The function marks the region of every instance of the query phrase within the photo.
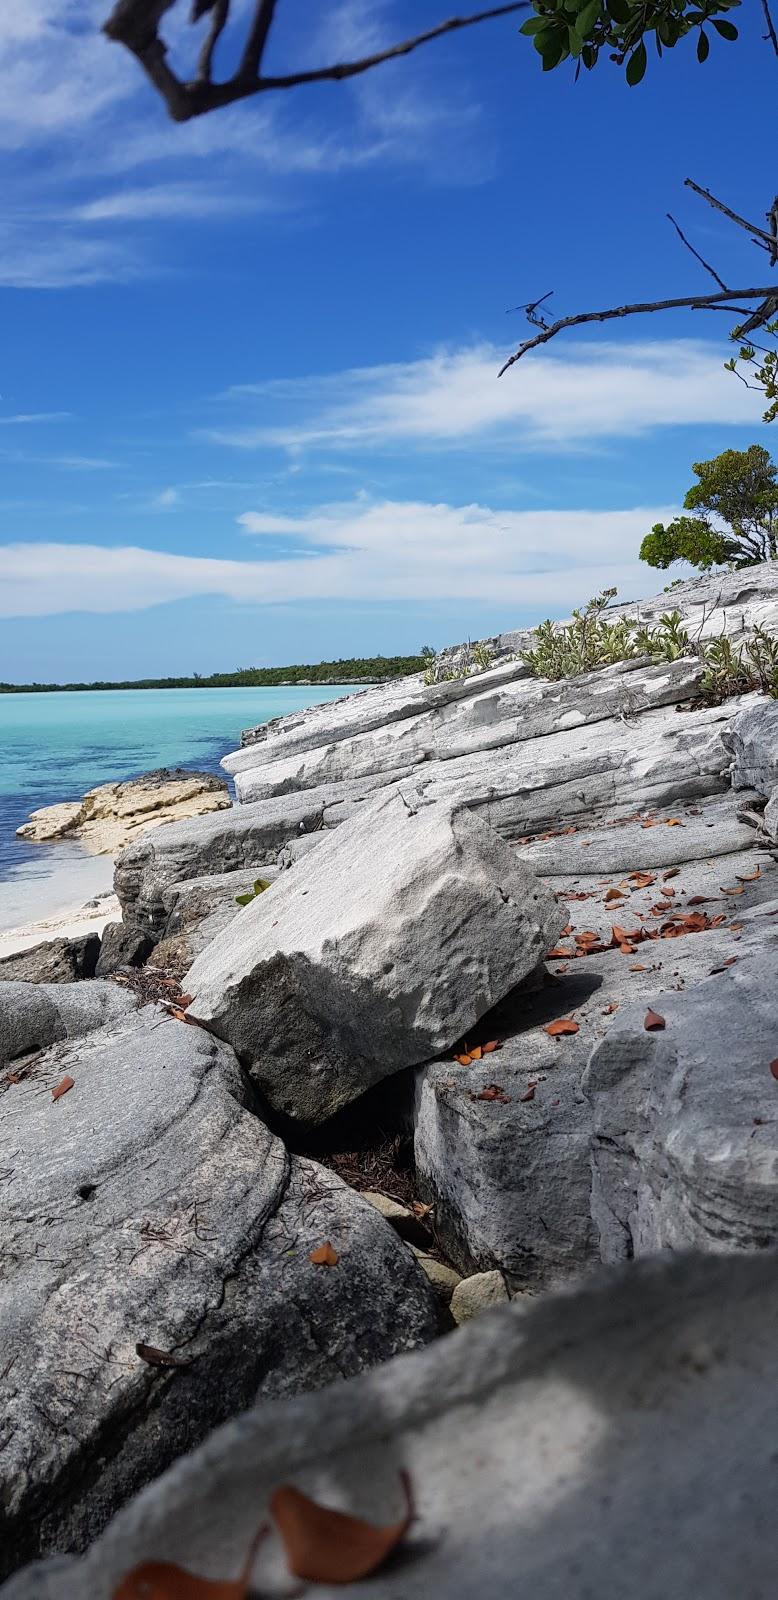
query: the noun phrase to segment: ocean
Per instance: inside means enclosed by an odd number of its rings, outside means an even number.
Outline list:
[[[106,858],[87,858],[76,844],[32,845],[15,837],[15,831],[36,808],[78,798],[95,785],[167,766],[217,772],[221,757],[238,746],[242,729],[315,703],[338,699],[354,686],[295,687],[52,692],[0,696],[0,931],[45,916],[109,888],[113,869]]]

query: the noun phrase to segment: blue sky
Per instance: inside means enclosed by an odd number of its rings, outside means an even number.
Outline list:
[[[665,219],[668,208],[724,275],[743,285],[764,273],[763,256],[682,187],[687,174],[759,219],[775,188],[766,152],[777,67],[760,38],[760,6],[747,0],[738,14],[741,43],[715,41],[705,66],[682,44],[631,91],[609,63],[575,86],[567,69],[545,76],[515,20],[487,24],[354,81],[260,98],[175,127],[130,57],[98,33],[109,0],[4,0],[0,24],[0,149],[4,202],[0,231],[0,678],[56,680],[181,672],[416,649],[564,613],[608,582],[632,598],[659,585],[636,560],[641,534],[679,505],[695,460],[772,436],[761,424],[759,400],[724,372],[726,318],[712,313],[679,314],[561,340],[497,379],[501,359],[525,333],[513,306],[554,287],[556,313],[700,289],[706,280]],[[326,7],[309,0],[285,0],[268,69],[348,56],[447,16],[447,0],[352,0]],[[178,61],[189,44],[184,0],[167,26]]]

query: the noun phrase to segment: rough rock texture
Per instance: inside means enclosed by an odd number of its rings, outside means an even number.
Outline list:
[[[778,1018],[774,999],[778,966],[778,916],[773,916],[759,945],[741,946],[736,963],[682,996],[662,993],[648,1005],[666,1020],[662,1031],[645,1031],[646,1007],[632,1007],[616,1020],[606,1040],[593,1053],[583,1082],[594,1112],[593,1208],[603,1260],[610,1261],[667,1249],[702,1248],[715,1251],[763,1249],[778,1244],[778,1145],[775,1137],[778,1085],[770,1067],[778,1057]]]
[[[163,902],[167,916],[162,936],[154,950],[154,963],[178,975],[183,975],[194,960],[240,912],[237,897],[252,892],[259,878],[269,883],[277,878],[281,869],[277,866],[257,865],[243,870],[198,878],[171,886],[163,891]]]
[[[753,789],[768,798],[778,786],[778,700],[761,699],[734,719],[726,741],[733,754],[732,782],[735,787]]]
[[[475,816],[449,807],[414,806],[411,798],[391,793],[332,836],[249,906],[197,959],[184,980],[194,998],[189,1013],[231,1043],[274,1109],[305,1122],[323,1121],[379,1080],[440,1053],[536,966],[563,923],[554,900],[491,829]]]
[[[753,826],[738,824],[735,796],[657,817],[652,828],[629,822],[529,845],[523,851],[559,894],[569,920],[542,988],[513,994],[466,1036],[468,1044],[500,1040],[500,1049],[465,1067],[452,1059],[424,1067],[416,1079],[415,1162],[422,1192],[435,1206],[436,1233],[463,1273],[499,1267],[514,1288],[549,1286],[575,1276],[592,1263],[599,1247],[590,1212],[591,1110],[581,1091],[581,1078],[593,1047],[618,1019],[619,1007],[636,997],[697,984],[726,959],[762,949],[770,938],[778,886],[776,863]],[[554,1039],[544,1029],[561,1017],[576,1022],[579,1032]],[[601,872],[608,861],[618,867],[603,877],[584,870],[595,861]],[[619,929],[634,935],[622,953]],[[742,848],[717,857],[716,846]],[[553,865],[568,867],[567,875],[551,873]],[[595,953],[583,955],[592,934]],[[641,871],[648,882],[626,876]],[[681,849],[690,859],[678,866]]]
[[[0,1462],[0,1544],[4,1574],[39,1551],[83,1547],[130,1494],[219,1422],[261,1395],[283,1395],[351,1374],[432,1337],[438,1319],[433,1295],[408,1250],[373,1208],[312,1161],[287,1156],[284,1146],[249,1109],[250,1091],[230,1049],[202,1031],[147,1009],[134,1018],[46,1053],[28,1078],[11,1086],[0,1103],[0,1226],[4,1243],[0,1295]],[[184,1366],[149,1365],[135,1351],[138,1341],[176,1355]],[[315,1267],[308,1253],[329,1239],[341,1259],[335,1267]],[[55,1101],[50,1092],[68,1073],[74,1086]]]
[[[656,667],[632,662],[571,680],[551,683],[533,678],[516,681],[366,733],[317,748],[284,756],[285,740],[255,747],[256,766],[248,769],[243,751],[243,766],[234,779],[240,801],[253,801],[333,782],[363,779],[413,768],[423,762],[444,761],[527,742],[551,733],[619,717],[633,718],[649,708],[688,701],[699,693],[702,665],[696,658]]]
[[[69,983],[77,980],[90,979],[95,976],[101,945],[99,934],[94,933],[72,938],[58,938],[45,941],[35,946],[0,959],[0,981],[17,980],[38,983]]]
[[[74,985],[52,984],[10,981],[0,985],[0,1067],[30,1052],[45,1048],[59,1040],[75,1039],[125,1015],[136,1008],[137,1002],[133,994],[109,982],[87,980]]]
[[[410,1473],[417,1513],[404,1550],[382,1571],[352,1589],[357,1600],[472,1600],[522,1594],[537,1600],[690,1600],[773,1599],[778,1555],[774,1457],[778,1410],[778,1260],[767,1253],[759,1258],[688,1258],[641,1263],[577,1293],[497,1310],[427,1350],[319,1394],[259,1407],[221,1429],[122,1512],[85,1559],[56,1562],[23,1573],[5,1589],[2,1600],[108,1600],[128,1571],[151,1560],[175,1562],[210,1579],[236,1579],[275,1488],[291,1482],[318,1500],[385,1525],[401,1516],[400,1470]],[[252,1593],[288,1594],[290,1581],[274,1537],[259,1552],[251,1582]],[[323,1583],[313,1590],[323,1600],[339,1600],[343,1589]]]
[[[151,954],[154,942],[145,932],[133,925],[120,921],[107,924],[103,932],[95,973],[99,977],[107,977],[123,969],[141,966]]]
[[[190,772],[183,769],[161,769],[133,779],[100,785],[86,794],[82,801],[41,808],[31,814],[31,820],[16,831],[19,836],[35,842],[49,841],[64,837],[80,839],[89,854],[114,854],[139,835],[162,824],[231,807],[227,784],[215,774]]]

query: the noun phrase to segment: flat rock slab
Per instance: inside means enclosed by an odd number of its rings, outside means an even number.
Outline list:
[[[193,998],[189,1014],[231,1043],[273,1109],[306,1123],[321,1122],[383,1078],[438,1054],[535,967],[562,924],[555,900],[484,821],[451,806],[416,806],[402,794],[391,794],[339,830],[241,913],[195,962],[183,981]]]
[[[234,780],[240,801],[257,800],[330,782],[360,780],[384,773],[386,782],[396,770],[416,768],[422,762],[443,761],[522,743],[565,729],[617,719],[633,721],[649,708],[689,701],[699,693],[703,667],[697,658],[656,666],[631,661],[570,680],[554,682],[532,678],[495,686],[469,698],[455,701],[376,730],[286,755],[284,740],[255,748],[256,765],[247,769],[245,759]]]
[[[531,1596],[533,1600],[686,1600],[695,1595],[711,1600],[773,1600],[778,1559],[774,1453],[778,1418],[778,1260],[767,1254],[759,1258],[687,1258],[637,1264],[579,1292],[493,1311],[423,1352],[318,1394],[256,1408],[214,1435],[127,1507],[84,1559],[34,1568],[7,1586],[2,1600],[110,1600],[128,1572],[149,1561],[169,1561],[209,1579],[236,1579],[275,1489],[291,1483],[318,1501],[382,1525],[402,1517],[401,1470],[409,1473],[417,1514],[404,1546],[386,1568],[348,1590],[356,1600],[481,1600],[485,1594]],[[261,1547],[249,1591],[276,1599],[292,1587],[275,1535]],[[326,1583],[310,1587],[323,1600],[339,1600],[344,1588]]]
[[[160,769],[132,779],[103,784],[87,792],[82,801],[46,807],[32,813],[30,821],[17,830],[19,836],[37,842],[48,841],[63,837],[80,839],[88,853],[112,855],[135,837],[162,824],[231,807],[231,802],[226,782],[213,773],[197,773],[184,769]]]
[[[0,1099],[0,1227],[4,1244],[0,1282],[0,1462],[0,1545],[3,1575],[38,1552],[82,1548],[131,1493],[220,1422],[262,1395],[286,1394],[349,1375],[434,1336],[438,1315],[429,1287],[405,1246],[374,1209],[314,1162],[291,1157],[250,1109],[251,1091],[228,1046],[151,1008],[84,1039],[54,1046]],[[329,1240],[338,1259],[333,1266],[316,1267],[308,1255]]]
[[[606,1040],[593,1052],[583,1083],[593,1109],[593,1213],[598,1226],[602,1258],[609,1261],[667,1249],[702,1248],[715,1251],[764,1249],[778,1244],[778,1016],[775,1003],[775,981],[778,970],[778,917],[764,913],[749,924],[762,930],[758,941],[741,940],[733,964],[687,993],[659,994],[648,1005],[665,1020],[663,1029],[646,1030],[646,1010],[631,1007],[616,1018]]]
[[[124,1016],[137,1008],[136,997],[108,981],[86,980],[75,984],[7,981],[0,986],[0,1068],[29,1053],[47,1047],[56,1041],[78,1038]]]
[[[758,839],[754,823],[745,819],[745,814],[758,798],[753,789],[739,795],[726,792],[691,802],[682,800],[628,816],[610,815],[595,823],[572,823],[561,817],[547,833],[514,841],[521,858],[531,863],[539,876],[574,878],[584,874],[623,874],[638,870],[652,871],[748,850]]]
[[[644,996],[639,1022],[658,993],[683,994],[729,962],[768,961],[778,932],[778,905],[775,901],[739,914],[735,924],[641,946],[632,956],[615,949],[572,961],[552,963],[548,982],[531,992],[517,991],[485,1018],[465,1042],[475,1046],[497,1039],[499,1049],[466,1066],[452,1058],[423,1068],[416,1079],[415,1160],[421,1193],[434,1204],[435,1231],[450,1257],[464,1273],[499,1268],[514,1289],[545,1288],[580,1276],[595,1260],[600,1247],[590,1208],[592,1111],[580,1085],[592,1051],[618,1021],[623,1008]],[[552,1038],[545,1030],[563,1018],[575,1024],[577,1031]]]

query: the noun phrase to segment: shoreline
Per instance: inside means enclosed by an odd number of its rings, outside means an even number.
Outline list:
[[[0,959],[32,949],[41,944],[63,938],[73,939],[83,937],[92,933],[102,934],[107,924],[121,918],[121,908],[117,896],[111,891],[106,891],[93,900],[71,906],[39,920],[0,931]]]

